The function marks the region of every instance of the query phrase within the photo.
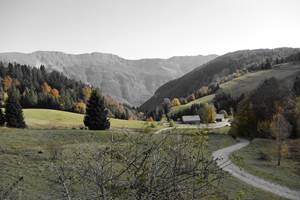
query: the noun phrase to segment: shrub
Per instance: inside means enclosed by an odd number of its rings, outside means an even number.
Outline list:
[[[181,104],[178,98],[174,98],[171,102],[171,106],[173,107],[178,106],[182,105]]]
[[[259,160],[266,161],[270,161],[271,159],[271,157],[267,154],[261,151],[260,152],[259,150],[257,159]]]
[[[174,121],[172,120],[170,120],[169,125],[170,127],[174,127],[175,125]]]

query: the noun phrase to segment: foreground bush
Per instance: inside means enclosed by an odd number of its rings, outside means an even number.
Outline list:
[[[64,159],[53,161],[51,166],[53,173],[52,180],[62,193],[57,193],[56,198],[79,199],[155,199],[192,199],[196,197],[199,199],[215,194],[215,189],[223,178],[223,174],[212,159],[205,155],[206,144],[204,135],[194,136],[175,135],[169,134],[164,136],[147,134],[142,136],[116,136],[107,147],[103,147],[96,152],[74,152],[73,158],[68,161],[64,161]]]

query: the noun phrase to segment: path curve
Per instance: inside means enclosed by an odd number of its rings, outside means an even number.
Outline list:
[[[300,191],[292,190],[284,186],[279,185],[265,180],[256,176],[250,174],[245,171],[230,161],[229,156],[234,152],[248,145],[250,141],[243,139],[237,139],[240,141],[236,144],[216,151],[212,154],[214,160],[216,160],[218,166],[223,170],[229,173],[233,176],[246,183],[255,187],[275,194],[282,197],[293,200],[300,200]]]

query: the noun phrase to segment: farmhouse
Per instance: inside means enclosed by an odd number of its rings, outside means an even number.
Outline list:
[[[182,116],[182,122],[185,124],[200,124],[200,117],[197,115],[189,115],[187,116]]]
[[[224,114],[217,114],[216,117],[216,122],[223,122],[224,120]]]

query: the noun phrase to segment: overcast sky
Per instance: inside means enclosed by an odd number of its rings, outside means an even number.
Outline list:
[[[51,50],[71,53],[107,52],[131,59],[150,57],[160,57],[164,58],[176,55],[219,54],[242,49],[289,47],[300,47],[300,0],[0,0],[0,52],[30,52],[38,50]]]

